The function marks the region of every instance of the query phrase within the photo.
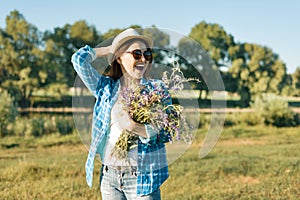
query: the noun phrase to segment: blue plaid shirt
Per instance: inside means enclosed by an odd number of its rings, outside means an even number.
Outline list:
[[[74,53],[71,60],[75,70],[92,94],[95,96],[96,100],[93,111],[92,132],[92,136],[91,143],[86,164],[86,176],[87,184],[92,188],[92,184],[94,165],[94,159],[96,154],[99,153],[102,160],[103,156],[106,138],[109,133],[110,122],[111,116],[110,117],[111,110],[117,98],[119,92],[120,80],[115,81],[109,77],[101,75],[93,68],[91,64],[96,58],[96,51],[87,45]],[[156,134],[154,136],[152,127],[148,125],[146,127],[146,131],[149,137],[145,138],[140,137],[138,141],[137,176],[137,195],[146,195],[156,191],[169,176],[165,145],[164,143],[168,139],[163,139]],[[152,83],[149,80],[142,79],[143,84]],[[163,102],[170,105],[171,101],[172,100],[168,99]]]

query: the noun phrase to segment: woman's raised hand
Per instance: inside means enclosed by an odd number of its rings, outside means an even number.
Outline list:
[[[93,49],[96,51],[96,55],[97,59],[99,57],[107,56],[110,52],[111,44],[110,46],[102,47],[97,47]]]

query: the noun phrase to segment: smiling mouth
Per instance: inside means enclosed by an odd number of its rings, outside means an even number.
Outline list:
[[[145,65],[139,64],[134,66],[136,67],[135,68],[138,70],[143,70],[145,67]]]

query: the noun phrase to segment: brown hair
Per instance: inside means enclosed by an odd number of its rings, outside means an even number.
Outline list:
[[[120,46],[116,51],[113,58],[113,62],[110,64],[110,68],[107,74],[107,76],[111,77],[112,79],[116,80],[120,79],[123,75],[122,68],[120,64],[117,60],[117,58],[119,58],[121,54],[125,52],[126,49],[135,41],[140,41],[144,43],[145,43],[146,47],[150,46],[149,45],[145,40],[141,39],[138,39],[134,38],[129,40]],[[151,66],[152,60],[151,60],[148,65],[146,70],[144,76],[148,76],[149,72],[151,68]]]

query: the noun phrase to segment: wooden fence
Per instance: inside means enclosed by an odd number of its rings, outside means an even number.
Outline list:
[[[90,108],[80,108],[72,107],[52,108],[44,108],[41,107],[37,108],[20,108],[17,110],[21,113],[74,113],[81,114],[79,113],[85,114],[83,113],[89,114],[87,113],[92,113],[93,110]],[[249,112],[254,112],[254,110],[249,108],[200,108],[194,109],[196,108],[186,108],[185,111],[190,112],[210,113],[216,112],[223,113],[230,113]],[[291,108],[294,112],[299,113],[300,113],[300,108]]]

